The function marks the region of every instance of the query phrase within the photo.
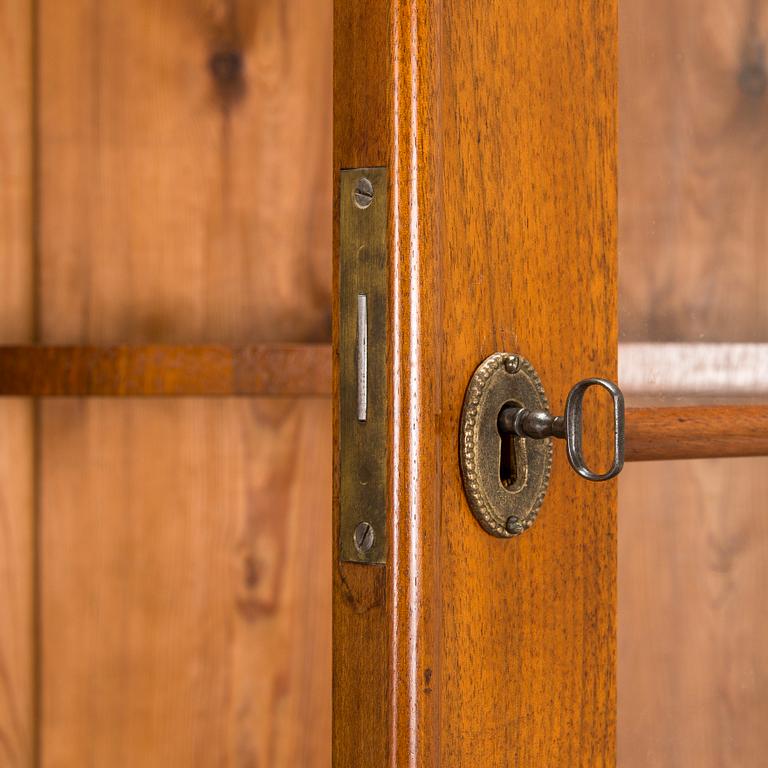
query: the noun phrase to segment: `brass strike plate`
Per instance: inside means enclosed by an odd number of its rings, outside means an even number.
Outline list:
[[[340,195],[340,325],[339,348],[340,552],[341,561],[371,564],[385,562],[387,551],[387,475],[386,468],[388,401],[386,364],[388,279],[387,238],[387,172],[385,167],[341,170]]]

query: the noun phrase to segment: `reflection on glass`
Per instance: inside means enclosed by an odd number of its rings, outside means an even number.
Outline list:
[[[620,0],[620,157],[619,162],[621,383],[631,404],[768,401],[768,0]],[[620,481],[619,606],[619,768],[761,767],[768,761],[768,458],[628,465]]]

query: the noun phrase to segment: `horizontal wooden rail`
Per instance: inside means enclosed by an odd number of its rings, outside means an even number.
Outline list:
[[[0,396],[63,397],[254,396],[277,397],[329,397],[331,393],[331,348],[327,345],[264,345],[238,347],[219,345],[187,346],[156,345],[95,347],[0,346]],[[740,406],[629,408],[626,413],[626,461],[641,461],[768,455],[768,406]]]
[[[694,406],[688,407],[632,408],[626,410],[626,428],[625,455],[626,461],[637,461],[739,457],[768,455],[768,406]]]
[[[329,397],[331,390],[331,353],[329,345],[261,345],[234,347],[220,345],[188,346],[149,345],[145,346],[81,347],[13,346],[0,347],[0,396],[126,397],[145,396],[242,396]]]

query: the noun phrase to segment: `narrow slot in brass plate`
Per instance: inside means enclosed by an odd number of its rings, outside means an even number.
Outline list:
[[[385,168],[341,170],[340,195],[340,294],[339,378],[340,522],[340,557],[342,561],[372,564],[385,562],[387,551],[387,474],[386,470],[388,409],[386,355],[387,337],[388,264],[387,253],[387,173]]]

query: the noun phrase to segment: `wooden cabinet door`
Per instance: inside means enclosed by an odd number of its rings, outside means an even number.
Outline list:
[[[549,488],[535,526],[512,541],[489,537],[469,512],[459,469],[459,427],[465,391],[475,368],[494,351],[521,354],[535,365],[557,413],[573,383],[587,376],[617,377],[617,174],[618,44],[617,3],[412,0],[402,2],[336,0],[334,158],[337,222],[347,204],[341,175],[374,167],[386,171],[388,220],[387,431],[378,448],[387,471],[386,556],[381,563],[348,562],[343,494],[344,406],[337,374],[334,593],[334,765],[339,766],[610,766],[616,764],[617,484],[590,484],[569,471],[563,447],[556,447]],[[621,382],[627,380],[626,460],[635,461],[761,456],[768,453],[765,348],[733,343],[765,341],[763,146],[765,74],[762,3],[744,4],[736,15],[723,3],[626,3],[624,12],[623,191],[623,293],[627,308]],[[758,723],[765,708],[764,610],[757,596],[765,591],[763,464],[725,463],[633,466],[623,486],[623,536],[624,634],[621,765],[758,764],[765,749]],[[341,372],[350,359],[344,336],[344,230],[336,228],[335,364]],[[597,463],[610,457],[610,433],[595,402],[584,440]],[[704,337],[724,344],[696,349],[687,343]],[[711,388],[726,373],[725,391]]]
[[[534,363],[554,406],[560,408],[571,385],[589,374],[616,378],[616,188],[617,24],[615,3],[482,0],[400,2],[336,0],[334,142],[338,218],[339,170],[379,166],[388,172],[389,341],[387,366],[390,407],[385,451],[388,460],[387,559],[382,566],[334,561],[334,763],[339,768],[390,766],[600,766],[615,763],[616,486],[583,482],[568,469],[563,451],[556,451],[549,490],[536,525],[513,542],[488,536],[468,512],[458,468],[458,425],[465,389],[478,363],[495,351],[519,352]],[[593,425],[586,438],[597,452],[608,456],[610,435]]]

